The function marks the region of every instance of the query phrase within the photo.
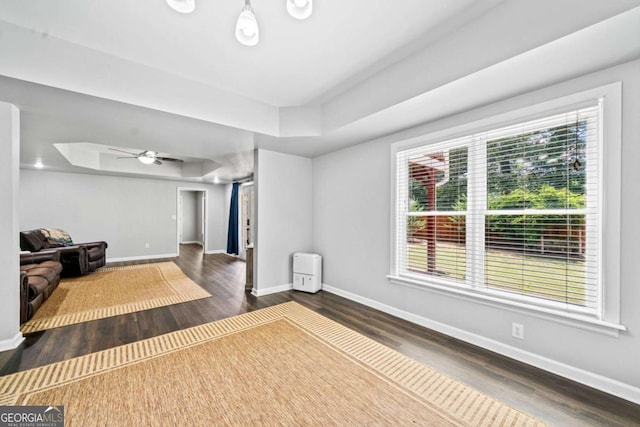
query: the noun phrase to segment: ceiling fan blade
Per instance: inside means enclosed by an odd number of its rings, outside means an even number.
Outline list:
[[[157,165],[162,165],[162,162],[156,158],[154,162],[153,163]]]
[[[132,156],[137,157],[138,155],[137,153],[133,153],[126,151],[113,148],[109,147],[109,151],[110,150],[116,151],[128,154]]]
[[[127,159],[127,158],[131,159],[135,159],[138,157],[133,156],[129,156],[127,157],[117,157],[117,159]]]
[[[165,157],[156,157],[156,159],[164,161],[177,162],[184,162],[182,161],[184,160],[180,159]]]

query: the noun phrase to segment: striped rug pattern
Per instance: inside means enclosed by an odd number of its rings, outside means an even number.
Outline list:
[[[214,370],[217,360],[213,355],[226,339],[232,339],[253,332],[267,337],[265,342],[276,340],[275,336],[269,337],[269,328],[274,328],[273,334],[282,334],[283,328],[282,321],[303,333],[308,341],[325,348],[330,360],[344,359],[349,362],[344,366],[355,366],[386,387],[391,387],[408,406],[401,411],[403,417],[413,415],[404,413],[417,410],[416,419],[428,419],[430,425],[515,426],[539,426],[541,422],[469,387],[451,379],[405,356],[293,302],[290,302],[206,324],[11,375],[0,378],[0,405],[16,405],[35,402],[30,398],[35,395],[76,397],[73,387],[77,383],[122,371],[123,376],[128,368],[140,368],[151,363],[150,370],[154,372],[166,367],[169,372],[180,372],[180,382],[194,381],[193,388],[202,386],[204,375],[188,371],[196,364],[180,367],[180,362],[190,360],[187,352],[202,350],[206,362]],[[247,394],[247,384],[225,384],[238,389],[229,396],[221,396],[212,391],[212,399],[228,411],[240,405],[238,397]],[[322,384],[332,383],[336,391],[350,384],[348,370],[333,372],[320,366],[317,370],[323,375]],[[294,357],[287,358],[283,347],[288,347],[288,342],[276,344],[279,360],[272,360],[286,372],[294,372],[299,361]],[[259,355],[262,347],[252,348],[243,341],[239,346],[242,353],[229,356],[235,367],[251,361],[250,355]],[[267,406],[269,413],[266,424],[280,425],[300,422],[291,413],[279,414],[285,418],[278,418],[278,411],[275,405]],[[308,375],[309,370],[296,373],[305,383],[304,388],[313,397],[313,384],[308,384],[316,377]],[[247,381],[254,383],[261,378],[260,366],[243,367],[253,373]],[[57,400],[49,404],[67,404],[66,412],[71,418],[73,403]],[[366,396],[375,389],[368,387],[351,394]],[[219,419],[223,424],[234,424],[232,416]],[[350,424],[367,423],[366,420],[348,419]],[[336,406],[326,413],[340,413],[342,409]],[[263,384],[269,389],[278,389],[279,384]],[[374,424],[384,424],[384,418],[374,418]],[[163,390],[157,382],[151,385],[155,390]],[[297,354],[297,348],[286,348],[292,354]],[[340,396],[335,396],[335,405],[340,404]],[[109,395],[104,395],[104,400],[109,402]],[[120,408],[108,408],[112,413]],[[139,378],[149,378],[147,373]],[[220,402],[228,397],[230,402]],[[299,348],[301,355],[306,348]],[[265,403],[255,402],[259,407]]]
[[[174,262],[156,263],[102,268],[90,275],[62,280],[58,288],[28,322],[21,326],[22,333],[28,333],[136,312],[210,297],[210,294],[186,276]]]

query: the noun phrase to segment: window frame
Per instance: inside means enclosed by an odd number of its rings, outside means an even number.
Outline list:
[[[621,81],[482,119],[458,126],[400,141],[391,144],[391,167],[390,272],[387,277],[392,283],[435,292],[483,304],[519,312],[582,328],[617,336],[619,331],[627,329],[620,323],[620,262],[621,142],[621,130],[622,86]],[[398,258],[398,240],[399,236],[397,215],[399,184],[402,180],[397,169],[397,154],[405,151],[422,148],[437,149],[444,143],[456,141],[468,137],[469,142],[465,144],[456,143],[456,146],[467,146],[471,150],[486,149],[486,145],[473,140],[473,135],[499,128],[548,116],[573,109],[596,105],[600,106],[600,134],[598,140],[601,163],[598,174],[598,214],[601,239],[598,262],[600,279],[598,313],[594,314],[587,310],[582,312],[578,309],[567,310],[555,304],[544,303],[536,304],[532,298],[513,295],[487,288],[458,284],[425,275],[399,274]],[[468,222],[474,219],[469,208],[465,214]],[[470,162],[468,168],[483,166]],[[470,273],[476,276],[480,273],[476,270]],[[483,182],[477,182],[476,186],[482,186]]]
[[[443,143],[438,143],[426,146],[422,145],[415,147],[423,151],[438,151],[442,149],[452,150],[460,148],[465,148],[470,149],[471,145],[471,138],[464,137],[459,139],[446,141]],[[462,211],[440,210],[437,209],[433,211],[426,211],[410,213],[406,216],[421,217],[426,217],[433,216],[433,217],[454,215],[464,217],[466,222],[469,217],[469,209]],[[395,227],[391,230],[398,230],[403,236],[407,236],[407,224],[403,222],[402,224],[395,224]],[[446,279],[440,279],[436,276],[432,276],[431,279],[443,284],[449,283]],[[407,181],[407,171],[402,171],[403,176],[400,180]],[[457,286],[469,287],[466,283],[457,281]],[[405,245],[405,247],[401,257],[407,258],[408,256]],[[466,271],[464,276],[468,275],[468,271]],[[465,227],[468,233],[469,227]],[[397,209],[397,204],[393,206]],[[468,249],[467,245],[464,246]],[[423,149],[428,148],[428,150]]]

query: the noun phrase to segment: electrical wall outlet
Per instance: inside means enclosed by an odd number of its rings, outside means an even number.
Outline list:
[[[512,336],[515,338],[520,339],[524,339],[524,327],[522,324],[516,323],[512,323]]]
[[[150,244],[149,243],[145,243],[145,248],[148,249],[150,248]]]

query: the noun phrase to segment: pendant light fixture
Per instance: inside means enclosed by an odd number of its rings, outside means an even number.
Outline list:
[[[166,0],[167,4],[173,9],[178,12],[185,14],[192,13],[195,9],[195,0]]]
[[[246,46],[254,46],[258,44],[259,40],[259,29],[257,21],[251,5],[251,0],[244,0],[244,5],[237,20],[235,33],[237,41]],[[313,0],[286,0],[286,7],[289,14],[293,17],[300,20],[306,19],[312,14],[313,8]],[[177,12],[185,14],[192,13],[195,9],[195,0],[165,0],[170,7]]]
[[[259,30],[257,21],[252,9],[250,0],[245,0],[245,4],[238,18],[236,26],[236,39],[242,44],[249,46],[255,46],[259,41]]]
[[[307,19],[311,15],[313,7],[313,0],[286,0],[286,5],[288,13],[293,17],[300,20]]]

